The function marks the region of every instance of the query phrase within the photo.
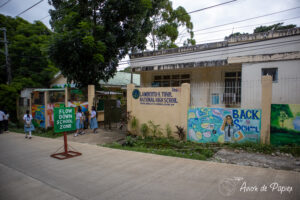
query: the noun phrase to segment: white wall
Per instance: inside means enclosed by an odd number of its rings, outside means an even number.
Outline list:
[[[131,59],[131,67],[154,66],[160,65],[180,63],[196,62],[205,61],[220,60],[224,60],[230,57],[242,56],[253,55],[270,54],[279,53],[289,52],[300,51],[300,35],[294,36],[286,37],[255,42],[220,48],[215,49],[196,52],[188,53],[177,53],[158,56],[154,56]]]
[[[259,108],[261,107],[260,103],[261,97],[261,87],[259,87],[261,80],[262,68],[278,68],[278,82],[273,82],[272,95],[272,103],[277,104],[300,104],[300,60],[293,60],[291,61],[278,61],[274,62],[254,63],[246,63],[242,64],[242,107]]]

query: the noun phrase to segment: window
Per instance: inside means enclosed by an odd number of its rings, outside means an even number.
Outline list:
[[[190,74],[176,74],[172,75],[155,75],[153,79],[155,80],[152,82],[152,86],[155,87],[178,87],[183,83],[190,83]]]
[[[269,75],[273,76],[272,77],[273,82],[277,82],[278,78],[278,68],[263,68],[262,71],[262,76]]]
[[[216,105],[219,104],[219,94],[217,93],[212,93],[211,96],[212,96],[211,100],[212,102],[211,103],[212,105]]]
[[[223,95],[223,103],[227,104],[228,105],[235,104],[239,104],[241,101],[241,72],[225,72],[225,91]]]

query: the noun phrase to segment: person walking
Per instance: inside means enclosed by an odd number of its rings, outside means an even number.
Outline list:
[[[8,125],[9,115],[5,109],[4,111],[5,115],[4,116],[4,121],[3,119],[4,123],[4,131],[7,132],[8,130]]]
[[[96,131],[98,127],[97,118],[97,114],[94,106],[93,105],[91,113],[90,128],[93,129],[93,133],[95,134],[97,133]]]
[[[80,106],[77,107],[76,118],[76,134],[75,132],[74,137],[77,137],[80,133],[81,135],[82,129],[82,118],[83,120],[81,108]]]
[[[35,129],[32,123],[33,117],[32,119],[32,115],[29,114],[29,110],[27,110],[26,113],[23,118],[24,122],[24,126],[25,138],[27,138],[27,133],[29,133],[29,139],[33,138],[32,137],[32,131],[36,130]]]
[[[85,115],[85,114],[82,110],[81,113],[81,117],[82,115],[80,125],[81,126],[81,130],[80,134],[82,135],[85,134],[84,129]]]
[[[4,125],[4,120],[5,114],[1,109],[0,112],[0,135],[2,133]]]

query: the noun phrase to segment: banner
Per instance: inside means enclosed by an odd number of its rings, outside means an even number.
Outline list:
[[[212,142],[213,143],[220,142],[218,143],[231,142],[245,142],[243,141],[259,142],[260,138],[261,122],[261,110],[253,109],[237,109],[215,108],[190,108],[188,111],[188,128],[187,139],[191,141],[202,143]]]

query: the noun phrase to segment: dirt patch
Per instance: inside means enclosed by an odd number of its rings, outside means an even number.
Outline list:
[[[92,130],[85,130],[85,134],[83,135],[79,135],[76,137],[74,137],[74,134],[72,134],[68,135],[68,141],[83,143],[93,144],[96,145],[101,144],[101,145],[110,143],[117,142],[124,140],[127,132],[125,130],[113,129],[114,130],[105,129],[99,128],[101,129],[98,129],[96,134],[93,133]],[[64,139],[62,138],[64,137],[57,138],[61,140]]]
[[[234,149],[236,150],[226,149],[222,149],[215,153],[213,157],[209,159],[211,161],[241,165],[248,166],[253,166],[258,167],[278,169],[285,170],[290,170],[300,172],[300,157],[294,157],[290,154],[283,153],[277,152],[270,154],[272,155],[257,153],[253,153],[245,152],[244,150],[240,150]]]

